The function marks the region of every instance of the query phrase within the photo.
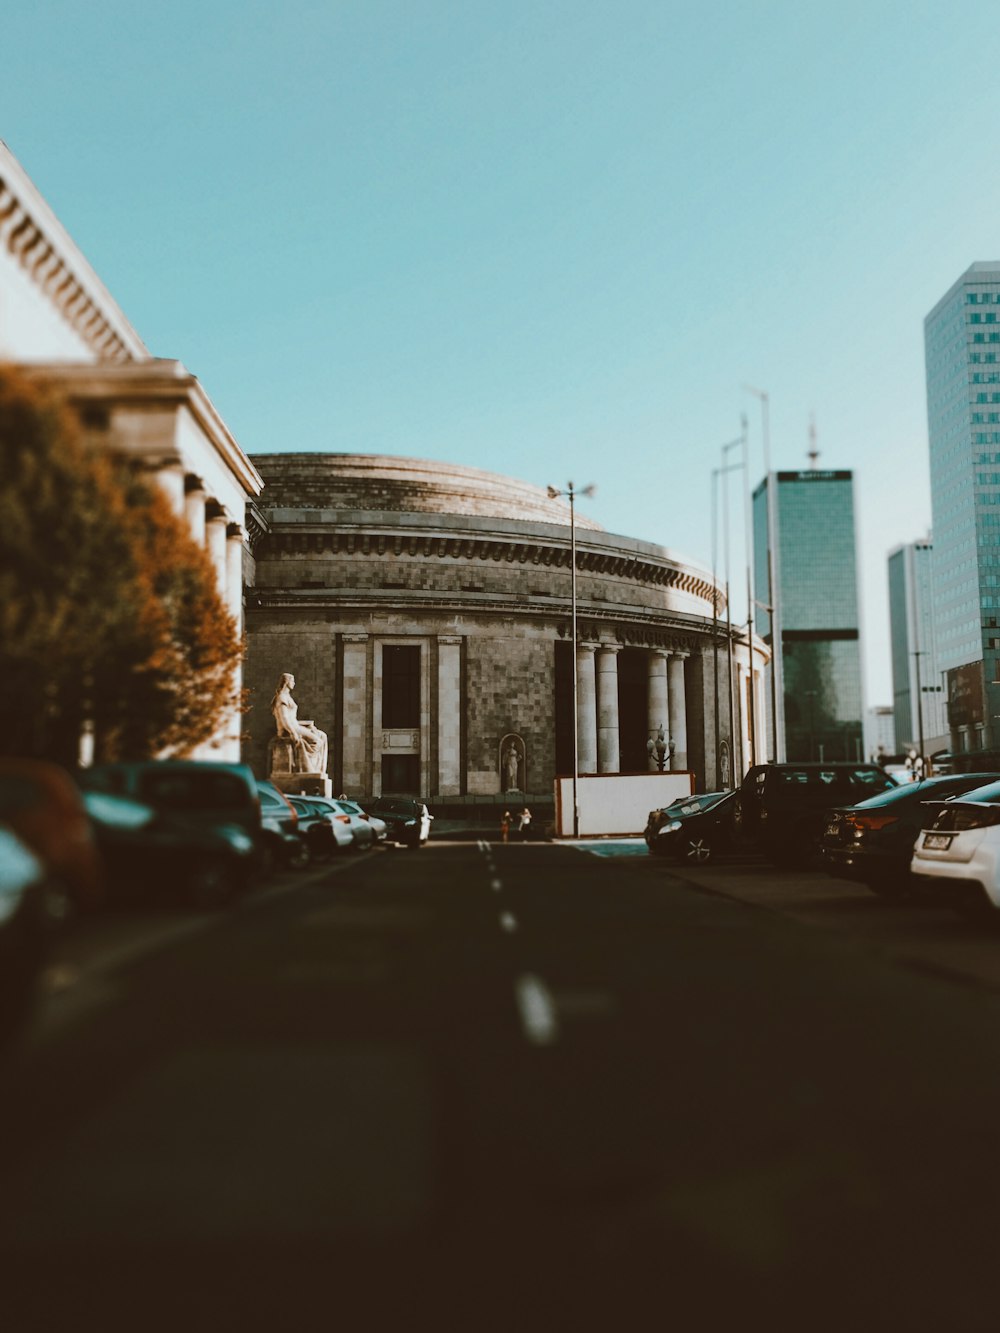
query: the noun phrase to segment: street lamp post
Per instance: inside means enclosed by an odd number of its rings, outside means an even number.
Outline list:
[[[757,603],[768,611],[771,635],[771,657],[770,694],[772,729],[772,760],[780,763],[778,703],[782,663],[777,589],[775,585],[774,571],[775,521],[773,488],[770,464],[769,397],[767,392],[745,383],[742,388],[760,400],[762,416],[762,431],[765,477],[767,568],[768,590],[767,603]]]
[[[724,515],[723,529],[724,575],[726,610],[726,630],[728,645],[729,720],[730,745],[734,735],[733,676],[733,649],[729,582],[728,495],[727,477],[729,472],[739,470],[743,463],[726,464],[725,459],[729,451],[744,444],[744,435],[721,446],[722,465],[712,470],[712,539],[713,585],[716,581],[718,509],[718,480],[722,478]],[[719,769],[719,695],[718,672],[718,606],[716,593],[713,587],[713,657],[716,790],[721,787],[721,777]]]
[[[577,673],[576,653],[577,649],[577,596],[576,573],[575,504],[576,495],[591,497],[595,492],[595,486],[591,484],[577,491],[571,480],[563,490],[548,485],[547,490],[548,498],[554,499],[564,496],[568,499],[570,507],[571,556],[571,610],[572,698],[573,767],[572,780],[573,804],[573,832],[575,839],[579,835],[578,769],[579,765],[578,754]]]

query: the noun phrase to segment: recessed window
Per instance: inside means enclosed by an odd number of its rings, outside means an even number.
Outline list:
[[[382,727],[387,728],[414,728],[420,726],[420,645],[385,645],[383,649],[382,710]]]

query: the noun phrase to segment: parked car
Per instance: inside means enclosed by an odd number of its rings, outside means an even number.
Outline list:
[[[191,820],[215,825],[226,824],[241,827],[256,841],[261,829],[261,806],[256,780],[249,766],[239,763],[192,760],[149,760],[100,764],[81,772],[78,778],[83,786],[131,798],[163,812],[175,813]]]
[[[897,897],[914,889],[911,866],[915,843],[926,820],[925,802],[948,800],[1000,779],[996,772],[932,777],[919,782],[909,781],[868,798],[858,804],[833,808],[828,812],[822,847],[826,868],[831,875],[862,883],[876,893],[888,897]]]
[[[329,809],[340,823],[345,821],[350,829],[355,848],[360,849],[370,848],[377,840],[376,830],[366,813],[354,803],[340,799],[326,798],[312,798]]]
[[[246,888],[256,858],[256,844],[246,830],[231,824],[212,824],[160,810],[128,798],[95,789],[83,792],[84,805],[91,820],[106,869],[109,895],[117,903],[137,903],[153,892],[204,910],[224,906]]]
[[[695,795],[677,800],[664,808],[650,812],[644,835],[650,854],[666,855],[695,864],[705,863],[718,853],[738,849],[740,795],[738,791],[723,791]]]
[[[424,845],[428,840],[433,817],[424,802],[413,798],[385,796],[377,798],[366,807],[367,813],[376,816],[386,824],[387,840],[414,848]]]
[[[46,907],[49,921],[59,924],[78,914],[98,907],[104,898],[104,871],[91,824],[87,816],[79,790],[67,772],[53,764],[38,760],[2,758],[0,762],[0,818],[41,861],[46,871]]]
[[[299,815],[285,793],[269,781],[257,779],[255,783],[258,796],[261,821],[261,828],[259,862],[265,871],[275,866],[302,869],[310,860],[308,848],[298,833]]]
[[[947,801],[925,802],[923,828],[914,846],[911,871],[916,881],[928,887],[939,898],[965,914],[993,916],[1000,908],[1000,781],[995,781]]]
[[[377,816],[365,811],[359,804],[340,796],[337,801],[341,808],[350,814],[370,824],[375,834],[375,841],[384,842],[387,838],[387,827],[385,822]]]
[[[288,800],[298,815],[298,836],[304,840],[312,858],[328,857],[338,852],[352,849],[355,844],[349,817],[332,809],[318,798],[289,795]]]
[[[0,1045],[6,1044],[17,1033],[29,1016],[46,955],[46,910],[45,899],[48,871],[42,859],[8,826],[0,824]]]

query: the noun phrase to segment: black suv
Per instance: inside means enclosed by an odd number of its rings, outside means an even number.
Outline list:
[[[840,763],[792,763],[757,765],[749,770],[740,787],[740,811],[743,837],[752,842],[776,864],[797,864],[818,851],[826,825],[826,813],[831,807],[852,805],[898,785],[878,764]]]
[[[412,848],[418,848],[427,842],[433,818],[424,802],[418,799],[402,797],[379,797],[364,806],[365,813],[376,816],[385,823],[387,841],[399,843]]]

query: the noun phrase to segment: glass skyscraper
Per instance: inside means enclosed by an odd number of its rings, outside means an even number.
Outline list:
[[[784,738],[784,754],[788,761],[855,761],[863,758],[863,704],[856,555],[853,474],[849,471],[810,470],[774,473],[757,487],[753,500],[755,584],[759,601],[775,606],[780,636],[781,716],[778,729]],[[773,560],[775,589],[770,589],[767,574],[767,483],[773,485]],[[772,640],[771,616],[762,608],[758,613],[757,631],[769,644]]]
[[[925,354],[934,550],[933,579],[938,653],[945,678],[952,749],[969,751],[1000,748],[1000,626],[1000,307],[1000,262],[976,262],[956,282],[925,318]]]
[[[938,658],[932,578],[933,549],[929,540],[896,547],[888,556],[888,578],[893,706],[896,735],[900,749],[916,749],[926,755],[949,745],[941,670]]]

